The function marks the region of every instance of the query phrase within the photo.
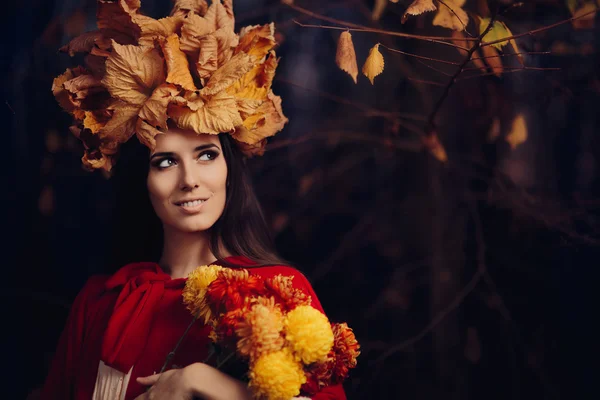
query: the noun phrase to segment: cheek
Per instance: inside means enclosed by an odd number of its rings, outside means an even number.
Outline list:
[[[150,172],[148,176],[147,183],[148,192],[152,203],[155,208],[165,201],[168,197],[170,192],[168,182],[164,177],[158,176],[154,173]]]

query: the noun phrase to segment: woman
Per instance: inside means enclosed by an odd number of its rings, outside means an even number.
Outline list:
[[[70,53],[86,52],[85,67],[70,68],[54,80],[52,90],[58,102],[75,119],[71,130],[83,143],[85,151],[82,161],[86,168],[111,173],[130,198],[120,203],[132,208],[115,216],[122,221],[139,212],[142,217],[122,232],[117,244],[126,252],[135,251],[135,243],[142,244],[133,257],[124,257],[128,263],[111,276],[91,277],[74,302],[44,389],[44,399],[188,399],[194,397],[209,399],[245,399],[251,396],[245,384],[202,362],[207,354],[209,327],[198,323],[193,326],[163,374],[156,374],[191,320],[181,298],[187,275],[200,265],[217,264],[232,268],[252,268],[252,272],[266,278],[280,274],[294,277],[292,284],[312,297],[312,306],[323,311],[306,277],[276,257],[265,222],[245,170],[244,157],[263,154],[266,138],[275,135],[288,122],[281,109],[281,99],[270,89],[277,65],[273,24],[243,28],[239,36],[235,32],[231,0],[213,1],[209,8],[205,0],[176,0],[171,16],[158,20],[139,14],[139,0],[103,0],[98,2],[98,31],[86,33],[63,48]],[[341,385],[321,388],[314,399],[345,399]],[[158,216],[161,235],[154,234],[153,224]],[[140,140],[129,140],[134,134]]]
[[[217,264],[229,267],[245,267],[266,278],[280,273],[294,276],[294,285],[312,295],[312,306],[323,311],[307,279],[295,269],[282,265],[272,249],[267,227],[247,176],[241,153],[228,135],[201,135],[173,127],[167,133],[158,137],[155,150],[147,153],[145,163],[133,155],[141,146],[132,141],[123,152],[114,177],[117,183],[127,186],[130,199],[123,205],[144,209],[143,197],[132,203],[137,190],[133,185],[140,182],[139,172],[145,173],[146,196],[161,222],[163,235],[162,251],[158,263],[148,262],[127,264],[111,277],[97,276],[90,278],[74,303],[43,392],[43,399],[190,399],[194,397],[209,399],[245,399],[251,397],[246,385],[201,362],[206,356],[206,346],[209,340],[207,327],[199,323],[193,326],[166,372],[155,375],[192,318],[180,299],[187,274],[200,265]],[[341,384],[321,390],[313,399],[345,399]]]

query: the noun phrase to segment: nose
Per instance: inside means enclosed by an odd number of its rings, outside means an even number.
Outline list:
[[[180,168],[181,173],[180,178],[180,189],[183,191],[191,191],[199,186],[198,184],[198,180],[195,173],[194,169],[190,166],[183,163],[181,170]]]

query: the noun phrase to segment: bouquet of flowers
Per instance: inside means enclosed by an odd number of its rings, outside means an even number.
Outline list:
[[[245,367],[245,377],[251,390],[256,398],[288,400],[300,394],[301,390],[309,395],[317,392],[323,387],[342,382],[348,375],[350,369],[356,367],[359,347],[353,332],[345,323],[330,323],[322,312],[311,306],[311,298],[304,292],[292,286],[293,277],[280,275],[265,279],[244,269],[233,269],[210,265],[199,267],[189,275],[183,294],[184,302],[193,316],[211,327],[210,338],[214,349],[220,349],[220,355],[227,354],[216,367],[220,368],[229,358],[241,361]]]

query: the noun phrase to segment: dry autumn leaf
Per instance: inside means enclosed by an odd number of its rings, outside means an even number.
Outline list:
[[[169,117],[182,129],[190,129],[199,134],[218,134],[222,132],[233,132],[236,126],[240,126],[243,122],[237,109],[235,98],[225,92],[221,92],[207,100],[196,111],[192,111],[189,106],[182,106],[174,104],[169,105],[168,112]]]
[[[221,3],[221,0],[213,0],[204,17],[211,25],[214,31],[215,30],[222,28],[234,29],[234,22],[235,24],[232,8],[232,0],[224,0],[224,3]]]
[[[384,59],[382,55],[379,51],[379,43],[369,50],[369,54],[362,68],[363,73],[374,85],[374,78],[383,72],[384,68]]]
[[[256,111],[256,113],[245,119],[242,126],[237,127],[233,135],[236,140],[251,145],[255,145],[259,143],[267,137],[271,136],[276,132],[282,129],[288,120],[283,114],[281,106],[281,98],[269,92],[267,101],[263,102],[261,106]]]
[[[512,123],[511,129],[505,139],[513,150],[521,144],[527,140],[528,135],[526,122],[523,114],[518,114],[514,119]]]
[[[351,76],[355,83],[357,83],[358,69],[356,56],[354,47],[351,35],[349,31],[343,31],[339,38],[336,54],[336,63],[339,68],[343,71],[347,72]]]
[[[150,48],[128,45],[120,45],[113,41],[113,51],[106,61],[106,74],[102,81],[103,85],[107,88],[111,95],[130,104],[142,106],[145,101],[152,93],[155,88],[165,80],[164,62],[159,52],[156,48]]]
[[[206,0],[175,0],[171,15],[174,15],[179,13],[186,14],[190,12],[194,12],[194,13],[202,16],[206,13],[208,8],[208,4]]]
[[[138,45],[147,46],[153,46],[155,38],[166,38],[178,32],[182,27],[184,20],[183,16],[171,16],[157,20],[140,14],[135,14],[132,18],[133,22],[140,27],[141,33],[138,41]]]
[[[192,91],[197,90],[190,72],[188,61],[186,55],[180,49],[179,38],[177,34],[172,34],[165,40],[160,43],[161,48],[166,62],[167,72],[166,82],[169,83],[178,85],[187,90]]]
[[[468,15],[462,8],[464,5],[466,0],[445,0],[444,3],[439,5],[438,11],[433,20],[432,25],[439,26],[458,31],[464,31],[469,21]]]
[[[276,43],[274,36],[274,24],[270,23],[262,26],[251,26],[241,29],[239,36],[239,43],[236,48],[234,54],[236,54],[243,51],[259,60],[265,56],[275,47]]]
[[[401,23],[405,23],[409,15],[414,16],[420,15],[426,12],[435,11],[437,8],[433,2],[433,0],[414,0],[408,7],[402,17]]]
[[[237,53],[227,64],[215,71],[205,86],[200,92],[203,96],[208,96],[213,95],[227,88],[232,85],[242,77],[246,73],[254,67],[254,63],[252,57],[245,53]]]
[[[174,84],[162,84],[156,88],[148,100],[145,102],[138,115],[140,118],[154,127],[165,129],[167,128],[167,106],[173,101],[175,97],[179,95],[180,91]]]

